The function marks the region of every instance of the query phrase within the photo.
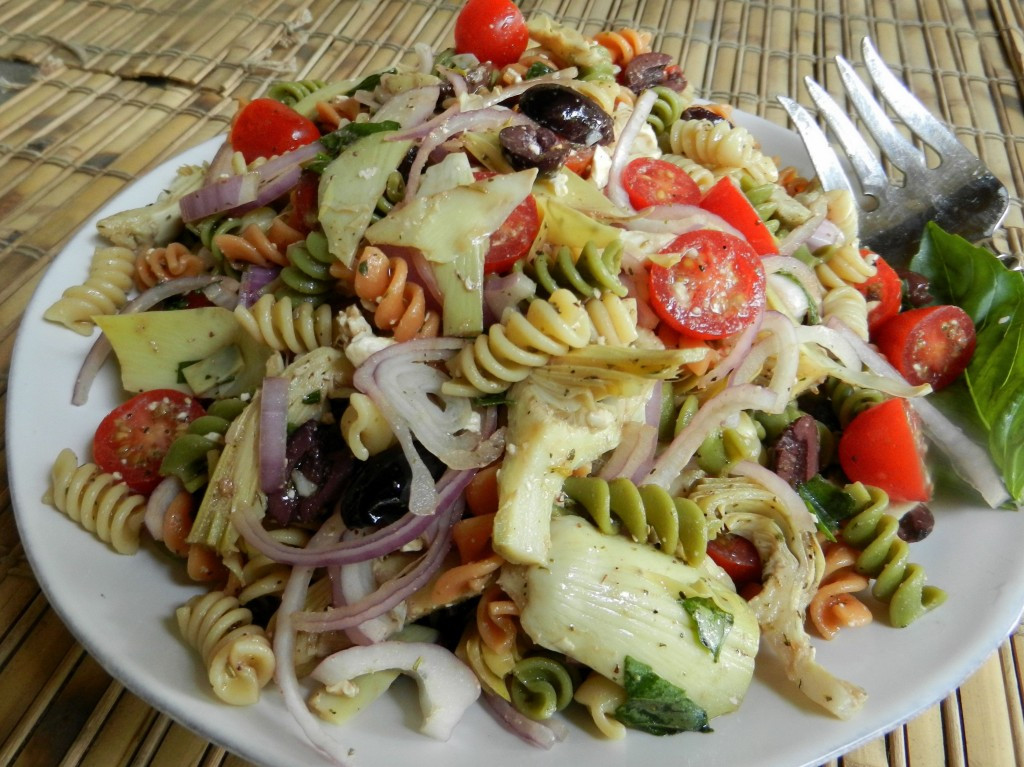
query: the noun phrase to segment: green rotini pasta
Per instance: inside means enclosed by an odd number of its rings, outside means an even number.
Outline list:
[[[619,278],[623,249],[621,241],[617,240],[603,249],[589,241],[574,261],[572,250],[566,246],[559,247],[555,254],[540,253],[525,263],[521,261],[523,271],[537,283],[540,294],[549,296],[560,288],[566,288],[582,298],[596,297],[607,291],[621,297],[626,295],[627,290]]]
[[[681,93],[666,86],[655,86],[652,90],[657,96],[647,120],[647,122],[653,129],[663,150],[668,148],[668,134],[672,125],[679,120],[683,112],[690,104],[692,100],[685,91]]]
[[[845,488],[853,498],[859,512],[848,521],[842,532],[842,540],[862,551],[855,564],[856,571],[876,580],[871,594],[889,604],[889,619],[894,627],[905,627],[946,600],[946,593],[937,587],[925,585],[924,569],[908,561],[910,545],[898,537],[899,522],[895,516],[885,513],[889,505],[888,496],[880,489],[854,483]]]
[[[309,234],[304,241],[294,243],[288,247],[286,254],[290,264],[281,270],[280,279],[287,291],[284,295],[290,295],[294,298],[319,304],[327,294],[333,289],[335,281],[328,270],[334,259],[329,250],[326,236],[322,232],[314,231]]]
[[[245,407],[245,402],[237,398],[213,401],[205,415],[191,422],[186,430],[173,441],[160,466],[160,475],[177,477],[188,492],[194,492],[206,484],[223,444],[223,437],[232,422]]]
[[[825,383],[823,388],[829,398],[832,410],[835,414],[841,427],[845,428],[854,417],[868,408],[881,403],[886,399],[886,395],[876,390],[866,388],[853,385],[830,377]]]
[[[383,193],[378,200],[372,216],[373,221],[379,220],[385,216],[404,198],[405,192],[405,180],[401,173],[396,170],[389,174],[385,185]]]
[[[288,105],[292,106],[325,86],[327,82],[317,79],[307,79],[292,81],[279,81],[270,86],[267,92],[267,96]]]
[[[535,720],[546,720],[566,707],[572,700],[574,689],[573,680],[564,663],[547,656],[536,655],[524,658],[515,665],[507,681],[512,704],[521,713]]]
[[[652,485],[638,486],[628,479],[620,478],[608,481],[595,477],[568,477],[563,486],[564,493],[588,514],[602,533],[613,534],[618,532],[618,519],[632,538],[641,542],[647,542],[653,538],[659,548],[667,553],[678,556],[689,564],[698,565],[705,555],[708,536],[704,514],[696,504],[684,498],[673,497],[663,488]]]

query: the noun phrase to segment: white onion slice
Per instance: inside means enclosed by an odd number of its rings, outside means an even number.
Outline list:
[[[548,750],[567,737],[568,731],[563,722],[556,720],[541,722],[531,719],[520,712],[507,701],[484,687],[482,694],[482,701],[495,718],[510,732],[532,745]]]
[[[287,378],[276,376],[264,378],[260,402],[259,445],[259,466],[260,488],[263,493],[273,493],[284,487],[286,481],[287,415],[289,382]]]
[[[734,383],[750,383],[761,373],[764,363],[770,358],[775,358],[769,388],[776,393],[777,400],[771,412],[782,412],[792,397],[792,391],[796,378],[800,355],[800,349],[794,325],[785,315],[774,311],[765,311],[760,330],[768,332],[766,337],[754,343],[752,348],[732,374],[730,380]]]
[[[812,208],[812,215],[809,219],[792,230],[780,241],[778,246],[779,254],[790,257],[818,228],[827,217],[827,209],[824,202]]]
[[[811,268],[806,264],[798,259],[791,256],[769,255],[762,257],[761,261],[766,273],[770,274],[779,273],[785,273],[797,280],[808,295],[814,300],[819,316],[821,312],[821,303],[823,296],[821,284]]]
[[[415,679],[419,692],[419,702],[424,716],[420,731],[436,740],[447,741],[466,710],[480,697],[480,685],[474,673],[450,651],[438,645],[418,642],[385,641],[371,646],[358,646],[339,651],[321,661],[311,674],[314,679],[326,685],[328,691],[337,694],[355,694],[359,689],[351,680],[361,675],[388,670],[399,670]]]
[[[746,477],[759,483],[776,496],[786,509],[789,519],[789,523],[798,531],[808,533],[812,535],[817,532],[817,525],[814,517],[809,510],[806,504],[795,490],[776,473],[752,461],[740,461],[731,467],[730,474],[737,476]]]
[[[758,410],[768,412],[777,412],[778,397],[772,390],[750,384],[741,384],[727,388],[703,404],[687,426],[679,432],[673,441],[657,459],[652,470],[645,479],[645,483],[658,485],[667,489],[692,458],[703,441],[731,416],[743,410]]]
[[[665,233],[679,235],[702,229],[715,229],[745,240],[744,235],[724,219],[716,214],[693,205],[674,204],[654,206],[645,209],[638,215],[623,221],[626,228],[633,231],[656,233]]]
[[[922,397],[908,400],[919,415],[926,432],[950,459],[957,473],[977,490],[985,501],[993,508],[1000,506],[1011,499],[997,468],[987,450],[977,444],[929,402]],[[845,338],[857,352],[865,365],[877,375],[905,381],[894,367],[837,318],[830,318],[827,324]]]
[[[176,476],[170,476],[163,479],[152,492],[147,500],[143,521],[146,528],[153,539],[157,541],[163,541],[164,535],[164,521],[167,510],[183,488],[181,481]]]
[[[621,178],[629,156],[630,149],[645,124],[658,95],[653,89],[647,89],[637,100],[630,116],[616,142],[615,148],[612,154],[608,182],[604,192],[614,204],[627,210],[632,209],[628,195],[623,187]]]

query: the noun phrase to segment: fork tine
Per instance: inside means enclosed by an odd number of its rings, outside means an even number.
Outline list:
[[[863,38],[862,46],[865,65],[880,94],[892,107],[910,129],[944,157],[954,156],[969,153],[954,135],[938,120],[923,105],[889,69],[869,38]]]
[[[827,190],[844,189],[852,193],[852,189],[845,171],[837,155],[831,146],[828,139],[807,110],[789,97],[779,95],[777,98],[789,115],[802,139],[823,188]]]
[[[874,150],[871,149],[844,111],[818,83],[808,77],[805,84],[812,99],[824,116],[826,122],[837,138],[849,158],[850,163],[860,182],[865,194],[877,196],[883,192],[888,182],[887,175]]]
[[[927,169],[920,151],[899,132],[865,84],[857,75],[851,64],[841,57],[837,55],[836,63],[849,98],[867,128],[875,138],[882,153],[896,166],[906,172],[921,171]]]

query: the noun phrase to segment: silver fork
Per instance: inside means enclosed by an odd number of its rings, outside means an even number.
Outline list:
[[[834,150],[810,113],[790,98],[778,97],[800,133],[824,189],[848,189],[860,203],[860,242],[885,256],[893,265],[904,266],[916,252],[926,222],[935,220],[944,230],[956,233],[973,242],[991,236],[1006,214],[1010,198],[1004,185],[892,74],[868,38],[862,44],[865,65],[878,93],[909,130],[938,153],[940,164],[929,169],[924,153],[902,135],[848,61],[837,55],[836,62],[850,102],[875,141],[881,154],[902,173],[902,184],[891,180],[881,161],[840,106],[819,84],[809,77],[805,81],[808,91],[845,153],[845,164]],[[847,168],[857,177],[859,192],[852,186]]]

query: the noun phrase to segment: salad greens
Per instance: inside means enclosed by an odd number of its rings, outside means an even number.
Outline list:
[[[683,732],[711,732],[706,712],[690,699],[683,690],[658,676],[650,666],[627,655],[625,659],[624,685],[628,699],[615,710],[615,717],[627,726],[655,735],[667,735]]]

